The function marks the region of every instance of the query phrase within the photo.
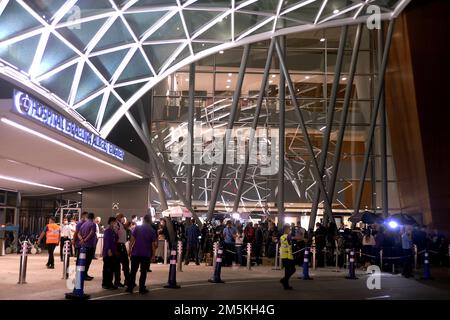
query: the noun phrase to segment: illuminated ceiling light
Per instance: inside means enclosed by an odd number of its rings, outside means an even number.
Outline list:
[[[222,49],[220,52],[219,50],[219,54],[223,54],[224,52]]]
[[[324,126],[320,128],[320,131],[324,131],[326,128],[326,126]]]
[[[230,83],[231,81],[231,79],[227,79],[227,82]]]
[[[333,14],[338,14],[340,11],[337,9],[336,8],[333,12]]]
[[[342,81],[346,81],[347,79],[347,77],[342,77]]]
[[[277,75],[272,75],[272,78],[275,78],[276,76]]]
[[[189,80],[189,78],[184,78],[186,79],[184,80],[188,82]]]
[[[268,82],[271,84],[274,82],[271,80]]]
[[[228,85],[225,87],[228,89],[231,87]]]
[[[82,195],[82,192],[78,192],[79,195]]]
[[[64,148],[79,154],[83,156],[103,164],[111,167],[122,172],[135,177],[139,179],[143,179],[143,177],[128,170],[120,167],[87,153],[76,148],[59,141],[48,136],[17,123],[6,118],[1,118],[1,122],[33,135],[38,137],[44,140],[51,142]]]
[[[228,73],[228,76],[231,77],[232,75],[232,73]]]
[[[305,78],[306,80],[310,79],[310,76],[306,76]]]
[[[62,191],[64,191],[64,189],[62,188],[51,186],[34,182],[17,178],[0,175],[0,179],[15,182],[30,185],[46,188],[51,189]]]
[[[320,41],[321,42],[325,42],[327,40],[325,38],[321,38]]]

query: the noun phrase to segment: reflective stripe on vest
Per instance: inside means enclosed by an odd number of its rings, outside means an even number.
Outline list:
[[[292,248],[288,241],[288,235],[284,234],[280,237],[280,246],[281,244],[280,251],[281,249],[280,255],[281,259],[286,259],[293,260]]]
[[[46,239],[46,243],[49,244],[59,244],[60,236],[60,227],[56,224],[48,224],[47,226]]]

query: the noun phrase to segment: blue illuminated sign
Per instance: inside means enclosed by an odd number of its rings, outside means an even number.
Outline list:
[[[85,144],[111,156],[115,158],[123,161],[125,152],[113,144],[94,134],[88,130],[69,120],[62,115],[41,103],[27,94],[18,90],[14,90],[14,110],[19,114],[38,121],[43,124]]]

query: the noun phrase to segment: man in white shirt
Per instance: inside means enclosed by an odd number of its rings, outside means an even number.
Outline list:
[[[70,226],[67,218],[66,217],[63,221],[63,224],[61,225],[60,250],[60,259],[62,263],[63,261],[63,257],[64,247],[65,241],[71,241],[71,228]],[[70,254],[71,256],[73,252],[72,249],[72,245],[70,245]]]

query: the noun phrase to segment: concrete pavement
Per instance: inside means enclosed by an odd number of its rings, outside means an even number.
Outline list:
[[[101,289],[101,283],[102,259],[93,261],[89,274],[94,276],[94,281],[85,282],[85,292],[91,295],[93,299],[167,299],[171,300],[184,299],[200,300],[213,299],[330,299],[338,300],[346,299],[450,299],[450,282],[447,270],[443,270],[439,273],[435,269],[436,279],[431,281],[420,281],[419,273],[415,278],[406,279],[399,275],[394,275],[387,273],[382,273],[380,290],[368,290],[366,283],[368,275],[361,271],[357,271],[358,280],[346,280],[347,270],[341,270],[337,272],[333,269],[320,269],[310,272],[314,280],[310,281],[298,280],[297,276],[302,268],[297,268],[297,272],[292,281],[293,291],[283,291],[278,280],[282,277],[283,271],[275,270],[270,267],[264,266],[252,267],[251,272],[244,267],[234,268],[222,268],[222,279],[227,283],[223,284],[213,284],[206,282],[212,276],[213,268],[203,264],[198,266],[192,263],[188,266],[183,266],[183,272],[177,272],[177,281],[183,287],[179,290],[164,289],[163,285],[167,283],[169,265],[151,265],[152,273],[148,274],[147,285],[151,292],[144,296],[137,294],[132,295],[125,293],[123,289],[111,291]],[[28,256],[27,285],[18,285],[20,255],[9,255],[0,257],[0,299],[15,300],[53,300],[64,299],[65,293],[71,291],[66,288],[66,281],[62,279],[62,263],[57,260],[55,269],[47,269],[45,265],[47,258],[45,254]],[[74,266],[74,258],[70,264]]]

